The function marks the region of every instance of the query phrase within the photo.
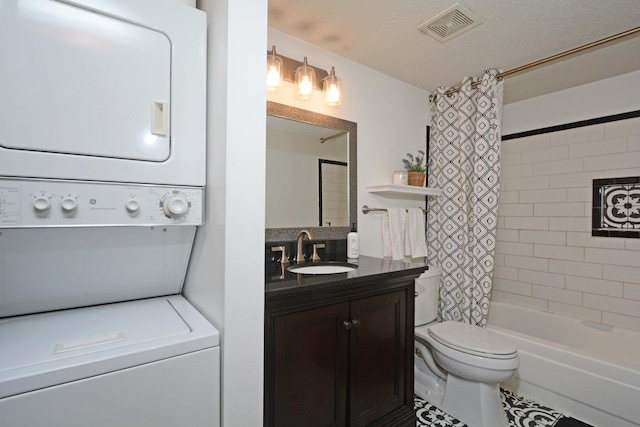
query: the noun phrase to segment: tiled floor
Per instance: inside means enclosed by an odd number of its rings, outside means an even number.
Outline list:
[[[537,427],[558,426],[566,421],[576,422],[578,424],[564,424],[568,426],[572,425],[584,427],[592,427],[571,418],[566,417],[561,413],[530,400],[516,395],[506,390],[502,390],[502,399],[509,422],[509,427]],[[466,425],[415,395],[414,406],[418,418],[417,427],[466,427]]]

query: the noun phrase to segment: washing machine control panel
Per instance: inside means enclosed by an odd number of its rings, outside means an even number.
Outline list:
[[[201,225],[203,221],[203,199],[204,195],[202,187],[174,187],[150,185],[122,184],[75,181],[25,179],[2,179],[0,181],[0,228],[23,227],[92,226],[126,226]]]

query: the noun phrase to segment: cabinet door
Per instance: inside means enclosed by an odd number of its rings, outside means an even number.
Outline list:
[[[278,316],[273,320],[273,402],[272,423],[266,423],[275,426],[315,427],[346,426],[348,355],[348,331],[342,323],[349,318],[349,303],[346,302]]]
[[[352,301],[351,306],[352,323],[357,321],[357,327],[351,328],[350,387],[350,426],[365,426],[405,406],[407,398],[406,394],[407,368],[406,360],[407,330],[407,291],[402,290]]]

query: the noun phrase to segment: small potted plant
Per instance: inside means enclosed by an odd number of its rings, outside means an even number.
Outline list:
[[[424,150],[418,150],[418,154],[415,156],[410,153],[407,153],[406,157],[403,161],[405,169],[408,171],[408,185],[424,187],[426,173],[425,154]]]

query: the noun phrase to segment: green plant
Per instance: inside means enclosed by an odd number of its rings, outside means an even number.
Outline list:
[[[418,150],[418,154],[414,157],[411,153],[407,153],[406,158],[402,160],[404,164],[404,168],[410,172],[426,172],[426,165],[424,164],[425,158],[425,152],[422,150]]]

